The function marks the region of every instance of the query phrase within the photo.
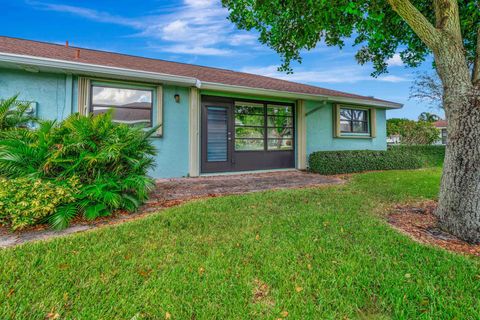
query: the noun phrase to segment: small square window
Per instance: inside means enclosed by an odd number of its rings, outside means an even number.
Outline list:
[[[348,108],[340,108],[340,132],[345,133],[364,134],[369,133],[369,123],[368,110]]]

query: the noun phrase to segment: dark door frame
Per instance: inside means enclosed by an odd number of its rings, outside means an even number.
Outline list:
[[[201,173],[226,172],[234,172],[238,171],[276,169],[285,168],[295,168],[296,141],[296,107],[295,103],[288,103],[276,101],[235,98],[222,97],[206,95],[201,95]],[[266,105],[270,104],[275,105],[283,105],[292,107],[292,122],[293,127],[292,140],[293,146],[292,150],[268,150],[268,148],[261,151],[234,151],[235,139],[235,126],[234,107],[235,101],[262,104],[267,112]],[[224,163],[220,162],[207,162],[207,125],[206,118],[207,106],[212,106],[225,107],[229,109],[228,116],[228,130],[229,134],[228,147],[228,161]],[[266,145],[268,142],[265,135],[264,141]],[[265,121],[269,121],[266,115]],[[264,124],[268,129],[268,123]]]
[[[232,163],[233,145],[232,130],[233,126],[232,119],[232,104],[230,101],[222,100],[209,100],[203,101],[202,99],[201,106],[201,173],[225,172],[232,171]],[[207,162],[207,156],[208,152],[207,148],[207,138],[208,130],[207,111],[208,107],[216,107],[225,108],[227,111],[227,157],[226,161]]]

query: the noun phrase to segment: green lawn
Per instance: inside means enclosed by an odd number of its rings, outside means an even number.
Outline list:
[[[288,314],[288,319],[478,319],[480,314],[480,259],[465,257],[419,244],[391,229],[381,217],[382,209],[396,202],[435,198],[438,191],[440,168],[411,171],[378,172],[356,175],[344,186],[267,192],[211,199],[189,203],[137,221],[41,243],[35,243],[0,251],[0,319],[40,319],[58,314],[60,319],[164,319],[167,312],[173,319],[247,319],[258,318],[277,319]]]

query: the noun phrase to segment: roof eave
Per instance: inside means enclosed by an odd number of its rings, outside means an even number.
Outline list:
[[[193,86],[197,85],[198,81],[196,78],[190,77],[178,76],[160,73],[122,68],[77,62],[73,62],[55,59],[7,53],[0,52],[0,62],[3,62],[22,65],[56,69],[62,70],[66,72],[71,72],[91,74],[102,76],[114,75],[134,79],[150,80],[152,81]]]
[[[327,95],[321,95],[284,91],[249,87],[232,85],[210,82],[201,82],[201,89],[208,90],[212,90],[236,93],[258,95],[291,99],[298,100],[296,99],[318,101],[327,101],[336,103],[355,104],[359,104],[367,106],[391,109],[398,109],[403,107],[403,104],[385,101],[374,100],[357,98],[343,97]]]
[[[339,103],[354,104],[391,109],[398,109],[404,106],[397,103],[385,101],[356,98],[311,94],[250,87],[211,82],[203,82],[193,77],[179,76],[168,74],[123,68],[76,62],[33,56],[0,52],[0,62],[16,64],[26,66],[32,66],[62,70],[65,72],[73,72],[91,74],[102,76],[117,76],[131,79],[146,80],[188,86],[195,86],[207,90],[214,90],[231,92],[236,93],[261,95],[273,97],[277,97],[318,101],[329,101]]]

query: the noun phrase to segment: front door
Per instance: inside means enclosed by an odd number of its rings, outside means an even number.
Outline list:
[[[232,124],[232,107],[230,103],[221,101],[219,102],[206,102],[202,103],[202,172],[206,173],[231,171],[232,167],[232,134],[231,130]]]
[[[240,100],[208,96],[202,96],[202,158],[201,169],[203,173],[291,168],[295,167],[294,138],[294,104],[258,101]]]

